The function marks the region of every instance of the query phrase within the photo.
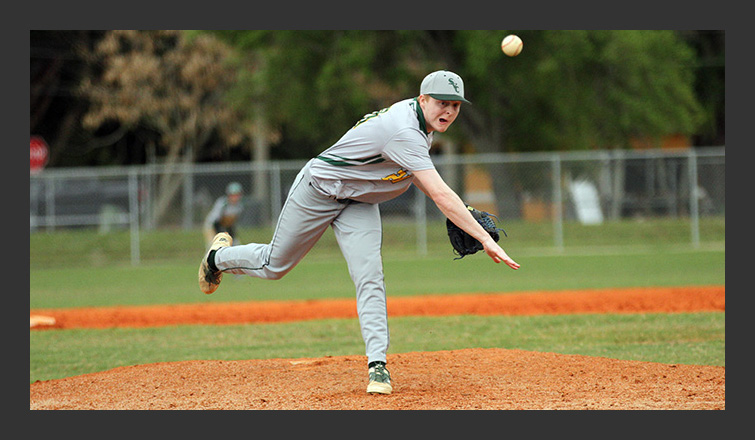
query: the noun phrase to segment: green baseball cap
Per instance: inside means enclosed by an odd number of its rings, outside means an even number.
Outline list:
[[[428,95],[438,100],[451,101],[461,101],[470,104],[472,103],[464,98],[464,83],[460,76],[450,71],[440,70],[429,74],[424,78],[421,84],[420,91],[420,95]]]
[[[241,194],[242,192],[242,187],[240,183],[236,182],[229,183],[226,189],[226,193],[230,195],[231,194]]]

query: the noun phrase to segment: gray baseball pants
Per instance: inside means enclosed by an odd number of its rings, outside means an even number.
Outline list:
[[[221,271],[274,280],[280,279],[297,265],[312,248],[328,227],[332,227],[356,289],[357,311],[368,361],[386,361],[386,355],[389,344],[385,287],[381,253],[382,237],[382,225],[378,205],[336,199],[324,195],[310,184],[309,166],[305,166],[296,177],[282,210],[271,242],[267,244],[250,244],[222,248],[216,253],[215,264]]]

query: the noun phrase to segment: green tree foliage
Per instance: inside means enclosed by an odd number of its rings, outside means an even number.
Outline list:
[[[256,31],[211,31],[231,45],[232,52],[200,37],[210,31],[114,31],[140,38],[151,35],[154,41],[128,45],[111,54],[92,57],[102,39],[107,40],[113,31],[31,31],[31,131],[44,137],[51,146],[51,165],[137,163],[178,152],[169,147],[193,142],[196,160],[211,160],[252,150],[254,158],[264,160],[270,146],[272,158],[308,158],[327,147],[358,119],[397,100],[417,95],[421,80],[430,70],[447,69],[457,71],[465,80],[468,97],[475,105],[464,107],[455,127],[437,139],[454,139],[467,151],[523,151],[627,147],[634,137],[650,143],[666,134],[688,134],[701,145],[724,145],[724,31],[518,30],[400,30],[392,31],[350,30],[330,31],[260,30]],[[499,43],[507,33],[518,33],[525,43],[523,54],[511,59],[501,52]],[[83,83],[98,87],[82,95],[71,85]],[[180,103],[173,111],[166,105],[159,114],[153,103]],[[155,46],[164,48],[152,54],[143,49]],[[187,92],[185,98],[165,99],[175,94]],[[220,59],[233,59],[237,64],[229,65]],[[164,37],[175,42],[166,46]]]
[[[684,39],[696,51],[695,88],[697,96],[703,107],[703,121],[695,135],[695,144],[701,146],[716,146],[725,145],[725,32],[721,30],[690,30],[678,32]]]
[[[475,31],[223,31],[218,34],[255,60],[255,70],[242,78],[241,86],[248,101],[264,101],[266,119],[284,132],[284,136],[305,147],[298,155],[306,157],[328,146],[362,115],[402,98],[416,96],[423,75],[437,69],[452,69],[464,77],[468,97],[475,105],[465,106],[459,120],[460,130],[452,130],[448,135],[468,142],[475,151],[524,151],[628,147],[631,139],[657,139],[666,134],[693,134],[701,120],[701,108],[694,91],[694,53],[674,31],[564,30],[538,31],[515,31],[525,42],[523,54],[509,59],[500,51],[500,40],[511,31],[495,30]]]
[[[692,134],[699,124],[701,108],[694,94],[693,52],[671,31],[524,31],[518,32],[525,42],[524,53],[513,59],[488,51],[485,43],[502,32],[464,32],[466,55],[465,64],[484,113],[487,125],[502,124],[506,133],[500,141],[510,151],[577,149],[627,147],[632,138],[656,138],[668,134]],[[484,150],[496,150],[495,146],[483,147]]]
[[[287,156],[306,157],[321,151],[336,140],[364,114],[388,105],[418,92],[417,73],[409,75],[412,68],[411,45],[406,45],[407,34],[403,32],[373,31],[218,31],[214,32],[238,48],[248,61],[248,71],[241,75],[234,94],[234,101],[247,109],[251,118],[255,117],[253,106],[256,102],[264,107],[264,115],[273,127],[277,127],[295,150]]]

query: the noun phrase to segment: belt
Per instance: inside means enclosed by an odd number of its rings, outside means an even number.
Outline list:
[[[361,202],[351,199],[345,198],[343,199],[336,199],[337,202],[343,204],[352,204],[361,203]]]
[[[344,198],[340,199],[334,198],[338,203],[343,204],[348,204],[346,205],[352,204],[361,203],[361,202],[351,199],[348,198]],[[310,184],[308,185],[314,188],[311,181],[307,183]]]

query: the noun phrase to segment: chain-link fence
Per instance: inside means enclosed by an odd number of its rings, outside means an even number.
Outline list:
[[[606,151],[435,156],[436,166],[446,182],[470,205],[495,214],[506,221],[548,224],[553,247],[564,246],[564,224],[590,225],[630,218],[681,218],[689,221],[689,240],[695,247],[700,241],[699,224],[701,216],[725,217],[725,149],[721,147],[678,150]],[[63,228],[96,228],[103,233],[116,229],[130,229],[132,262],[139,263],[139,232],[163,228],[199,228],[216,199],[224,194],[229,183],[237,182],[242,185],[244,210],[237,223],[239,227],[271,226],[275,223],[291,184],[305,161],[273,161],[265,164],[247,163],[157,165],[105,168],[51,169],[30,176],[30,232],[53,231]],[[403,195],[380,206],[384,223],[395,222],[413,223],[418,254],[427,252],[427,223],[444,219],[439,209],[413,186]]]

